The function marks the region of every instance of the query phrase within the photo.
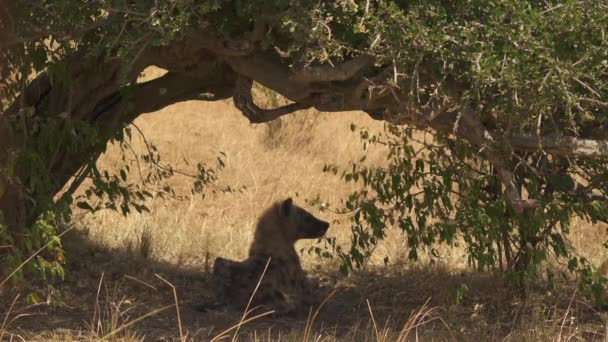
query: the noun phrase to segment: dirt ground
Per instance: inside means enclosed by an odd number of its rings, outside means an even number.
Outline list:
[[[233,339],[235,331],[241,340],[276,341],[321,340],[326,341],[396,341],[400,333],[408,333],[409,339],[430,340],[494,341],[499,340],[605,340],[605,314],[595,309],[580,298],[575,289],[566,287],[555,293],[538,284],[529,288],[529,299],[524,301],[499,278],[471,273],[454,273],[436,266],[374,268],[346,276],[336,273],[312,272],[316,276],[334,283],[336,292],[321,309],[307,308],[286,316],[265,316],[243,324],[236,332],[235,325],[242,319],[242,312],[212,305],[214,300],[205,263],[183,267],[141,259],[124,251],[96,246],[83,233],[74,233],[68,240],[68,278],[58,286],[63,303],[51,305],[43,304],[28,306],[20,299],[10,313],[3,312],[1,317],[9,316],[5,340],[48,341],[84,341],[100,339],[111,333],[105,340],[126,341],[178,341],[181,335],[192,341],[209,341],[220,336]],[[158,276],[175,286],[179,307],[179,322],[172,288]],[[457,290],[465,286],[469,290],[457,304]],[[10,300],[16,293],[4,295],[3,309],[10,307]],[[310,311],[318,313],[314,320],[309,318]],[[249,318],[263,312],[253,311]],[[232,328],[226,335],[221,332]]]

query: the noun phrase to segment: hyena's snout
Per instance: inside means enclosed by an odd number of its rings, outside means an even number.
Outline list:
[[[325,221],[321,221],[321,235],[324,235],[327,231],[329,228],[329,223]]]
[[[329,227],[329,223],[325,221],[320,220],[316,220],[311,226],[308,230],[310,238],[319,238],[321,237],[328,231]]]

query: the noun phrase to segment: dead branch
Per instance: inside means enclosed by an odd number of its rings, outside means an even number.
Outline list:
[[[546,153],[559,156],[567,156],[587,158],[608,158],[608,141],[602,140],[583,139],[569,136],[559,136],[541,137],[540,139],[536,136],[531,136],[521,135],[519,136],[513,136],[507,139],[513,148],[519,151],[537,151],[542,148]]]

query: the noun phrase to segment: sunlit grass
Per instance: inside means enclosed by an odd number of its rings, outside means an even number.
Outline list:
[[[184,321],[184,317],[195,321],[201,313],[186,313],[178,298],[199,296],[188,291],[203,291],[207,283],[201,282],[189,287],[188,280],[170,280],[172,289],[151,274],[142,279],[136,278],[149,264],[161,263],[175,269],[186,266],[203,275],[217,256],[234,259],[245,259],[258,215],[275,201],[289,197],[332,224],[328,234],[347,247],[350,242],[350,230],[347,218],[328,211],[320,212],[306,204],[306,200],[318,197],[335,207],[355,188],[333,175],[321,172],[325,163],[346,167],[351,160],[358,160],[363,154],[358,134],[350,129],[351,122],[379,133],[384,125],[359,112],[337,113],[300,112],[284,118],[280,125],[252,125],[227,102],[185,102],[140,117],[135,123],[159,149],[165,162],[185,170],[192,170],[198,161],[212,164],[221,150],[227,155],[226,169],[221,172],[218,186],[245,187],[240,193],[198,195],[182,200],[153,200],[148,205],[152,212],[125,217],[109,210],[79,217],[75,227],[103,252],[95,251],[91,260],[111,260],[102,265],[92,265],[88,272],[68,274],[68,281],[82,284],[83,298],[64,298],[69,305],[83,305],[86,316],[66,322],[65,331],[20,331],[20,310],[5,309],[0,337],[30,340],[68,341],[96,340],[127,341],[154,340],[158,331],[148,331],[159,317],[175,321],[163,334],[176,340],[207,341],[222,336],[234,340],[236,331],[243,341],[383,341],[472,339],[481,340],[565,340],[604,339],[604,330],[581,323],[585,316],[581,312],[591,312],[598,317],[602,315],[572,294],[535,292],[530,303],[522,303],[502,292],[506,288],[492,277],[475,279],[476,275],[458,276],[467,269],[463,250],[442,248],[443,256],[439,265],[412,266],[406,256],[405,240],[398,231],[389,231],[389,237],[377,247],[370,264],[380,266],[349,277],[337,276],[339,292],[322,308],[313,308],[306,319],[286,323],[291,328],[255,324],[269,317],[245,321],[263,312],[230,316],[223,327],[225,334],[209,320],[203,328]],[[571,237],[572,246],[598,264],[606,258],[606,251],[599,246],[606,238],[605,227],[578,222]],[[304,268],[316,273],[335,271],[338,261],[323,259],[312,253],[302,253]],[[111,146],[99,162],[100,167],[112,169],[121,163],[117,147]],[[456,304],[456,288],[463,284],[486,295],[472,296],[463,304]],[[189,194],[191,179],[177,176],[171,183],[178,193]],[[372,149],[367,152],[367,164],[383,165],[383,150]],[[346,326],[328,326],[320,317],[328,309],[331,317],[344,319]],[[116,254],[117,249],[141,261],[133,263]],[[99,280],[101,272],[114,272],[114,279]],[[305,251],[317,242],[308,240],[297,246]],[[341,293],[353,288],[357,296],[351,298]],[[382,268],[387,255],[389,268]],[[276,318],[275,323],[284,323],[284,318]],[[136,148],[142,148],[134,134]],[[133,173],[129,181],[139,181]]]

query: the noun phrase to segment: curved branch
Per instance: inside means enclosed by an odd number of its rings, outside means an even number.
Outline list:
[[[369,57],[363,56],[357,60],[344,62],[346,66],[338,65],[333,68],[342,71],[330,72],[331,67],[321,67],[310,74],[301,74],[295,77],[291,68],[283,62],[276,52],[271,51],[256,52],[246,57],[229,57],[223,58],[236,73],[253,80],[273,90],[294,102],[324,111],[338,111],[361,110],[387,108],[397,106],[399,101],[390,90],[390,86],[377,83],[376,78],[366,79],[354,79],[340,80],[350,74],[353,78],[363,65],[370,62]],[[316,81],[328,78],[329,82]],[[327,76],[321,76],[321,72],[327,72]],[[384,70],[378,74],[384,75]]]
[[[529,199],[523,200],[518,186],[515,180],[513,173],[508,166],[503,156],[495,150],[496,141],[490,132],[485,128],[481,122],[474,117],[468,105],[464,105],[461,111],[461,118],[462,122],[465,127],[465,138],[476,145],[481,147],[481,150],[487,150],[486,155],[497,171],[499,177],[505,188],[504,194],[511,205],[517,213],[522,214],[527,209],[537,208],[539,205],[537,201]],[[455,127],[455,131],[460,129]]]
[[[263,109],[259,107],[254,103],[251,91],[253,83],[252,80],[242,76],[237,78],[233,100],[236,107],[248,118],[251,123],[261,123],[271,121],[287,114],[303,109],[311,108],[309,105],[298,103],[289,104],[275,109]]]
[[[290,77],[293,80],[299,82],[320,82],[343,81],[349,80],[352,78],[363,69],[374,64],[375,58],[369,55],[362,55],[350,60],[336,66],[327,65],[311,67],[295,74]]]
[[[301,102],[309,98],[311,94],[314,90],[313,86],[305,82],[301,82],[290,79],[291,71],[288,65],[284,64],[278,55],[270,51],[264,52],[255,52],[248,56],[244,57],[238,57],[230,56],[224,58],[225,62],[237,73],[247,78],[254,80],[268,88],[273,90],[294,102]]]
[[[230,98],[234,93],[235,74],[229,69],[224,66],[218,66],[205,78],[195,78],[185,74],[173,72],[169,72],[162,76],[150,81],[129,86],[99,102],[92,116],[92,120],[119,120],[125,123],[129,123],[142,113],[153,112],[175,103],[190,100],[200,100],[213,101]],[[129,111],[125,113],[121,110],[125,104],[129,104]],[[121,94],[128,94],[127,99]]]
[[[110,137],[117,131],[129,124],[143,113],[153,112],[175,103],[188,100],[201,99],[212,101],[230,98],[234,91],[234,75],[229,68],[220,66],[208,77],[204,79],[193,78],[188,75],[170,72],[156,79],[143,83],[131,85],[122,89],[100,101],[88,117],[89,122],[93,123],[99,128],[101,136]],[[49,166],[59,188],[63,187],[83,164],[81,160],[71,160],[67,161],[59,159],[55,164]],[[87,156],[87,162],[91,156]],[[97,158],[97,154],[93,159]]]

